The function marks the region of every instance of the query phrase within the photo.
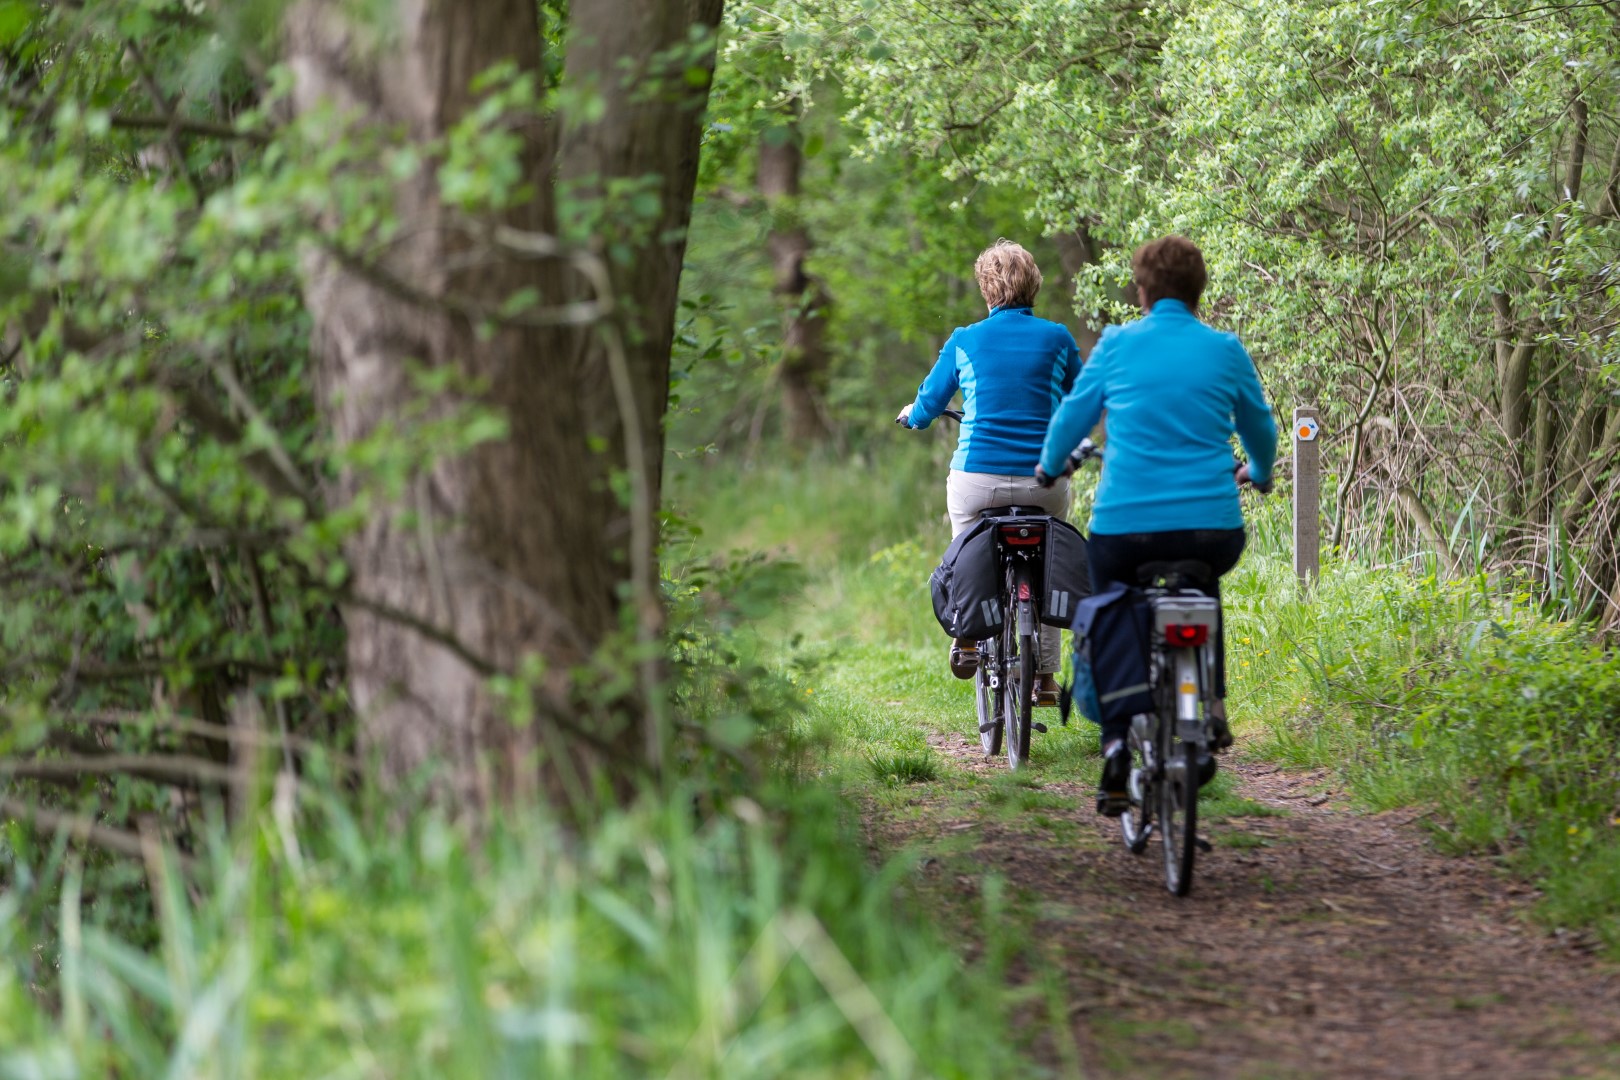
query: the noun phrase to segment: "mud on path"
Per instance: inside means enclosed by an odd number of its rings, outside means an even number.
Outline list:
[[[915,794],[910,804],[877,809],[870,825],[874,843],[890,852],[905,844],[936,845],[921,862],[925,890],[971,892],[985,871],[1002,874],[1027,917],[1025,932],[1057,974],[1084,1076],[1091,1078],[1213,1077],[1245,1080],[1358,1077],[1620,1078],[1620,970],[1590,958],[1584,942],[1535,929],[1523,917],[1530,894],[1482,861],[1437,855],[1410,813],[1363,816],[1344,807],[1321,774],[1287,773],[1265,765],[1223,763],[1237,778],[1236,811],[1200,825],[1216,849],[1200,855],[1193,895],[1179,901],[1164,890],[1158,841],[1136,858],[1118,842],[1117,824],[1094,815],[1081,785],[1031,779],[1010,788],[1003,761],[986,763],[963,735],[947,734],[929,739],[958,772],[955,792]],[[1037,1055],[1066,1073],[1048,1009],[1029,1009],[1026,1026]]]

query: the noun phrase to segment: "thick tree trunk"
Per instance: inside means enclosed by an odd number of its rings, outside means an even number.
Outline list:
[[[794,442],[809,443],[823,441],[829,434],[824,401],[826,381],[831,362],[824,338],[825,312],[831,300],[821,280],[808,273],[805,266],[812,245],[798,208],[803,159],[797,112],[788,114],[784,125],[760,140],[756,184],[772,220],[766,246],[774,274],[773,292],[784,306],[783,355],[780,370],[785,435]]]
[[[577,795],[593,785],[587,775],[611,765],[607,784],[623,792],[650,744],[647,709],[571,720],[583,696],[568,679],[619,627],[620,586],[631,563],[631,515],[611,494],[609,479],[635,444],[644,518],[655,505],[681,240],[695,175],[697,128],[705,87],[628,104],[621,58],[634,62],[689,38],[690,13],[652,0],[598,0],[581,8],[570,33],[569,78],[597,84],[609,104],[603,120],[564,134],[567,159],[554,157],[552,126],[526,118],[521,165],[538,194],[494,223],[532,236],[555,222],[554,174],[588,198],[587,178],[661,175],[663,214],[612,276],[619,313],[610,333],[507,323],[482,334],[469,311],[492,312],[520,290],[536,290],[549,305],[582,291],[561,262],[536,260],[476,239],[439,199],[433,162],[394,186],[394,211],[406,228],[372,264],[324,252],[309,259],[306,288],[323,409],[340,447],[366,440],[421,400],[409,366],[450,369],[487,387],[485,402],[506,415],[510,436],[458,456],[440,456],[390,505],[375,505],[349,547],[354,601],[346,607],[351,691],[365,750],[377,753],[387,781],[438,768],[441,798],[473,811],[515,794]],[[418,145],[442,138],[477,102],[470,82],[498,62],[539,74],[542,45],[534,0],[398,0],[385,41],[372,56],[339,0],[306,0],[288,15],[289,50],[301,112],[329,101],[370,128],[403,130]],[[489,678],[538,656],[549,674],[534,724],[514,725],[488,690]],[[340,482],[339,499],[354,497],[362,481],[350,470]],[[626,375],[634,398],[629,435],[621,419]],[[643,535],[641,575],[653,548]]]
[[[658,212],[633,233],[634,239],[610,265],[628,371],[634,385],[634,432],[627,431],[624,395],[614,393],[610,377],[613,353],[600,334],[576,334],[575,365],[584,377],[583,410],[593,434],[608,439],[615,462],[625,462],[625,444],[639,435],[655,507],[662,475],[662,424],[667,407],[674,319],[697,173],[708,81],[697,82],[695,73],[712,74],[722,0],[593,0],[571,6],[566,78],[575,88],[593,87],[604,99],[599,119],[570,126],[558,157],[558,183],[581,197],[599,196],[617,181],[655,184]],[[629,512],[619,508],[610,514],[613,536],[628,539]]]

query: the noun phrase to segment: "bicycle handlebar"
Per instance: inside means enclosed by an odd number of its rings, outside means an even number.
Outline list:
[[[1247,463],[1235,463],[1233,469],[1233,474],[1239,488],[1246,486],[1250,487],[1264,497],[1272,492],[1274,485],[1274,479],[1264,484],[1257,484],[1249,477],[1245,475],[1240,480],[1239,475],[1243,473]]]
[[[964,414],[961,410],[945,409],[938,415],[942,418],[950,419],[958,422],[962,422],[964,418]],[[903,411],[895,419],[896,424],[909,427],[908,418],[908,414]]]
[[[1101,459],[1103,452],[1087,437],[1075,449],[1071,451],[1065,460],[1065,465],[1057,477],[1045,473],[1037,464],[1036,481],[1042,488],[1051,488],[1059,479],[1071,476],[1088,460]]]

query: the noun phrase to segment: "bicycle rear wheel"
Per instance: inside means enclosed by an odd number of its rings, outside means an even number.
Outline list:
[[[1163,772],[1159,786],[1159,823],[1164,855],[1166,887],[1174,896],[1186,896],[1192,885],[1196,848],[1197,798],[1198,790],[1196,748],[1169,734],[1160,739],[1166,750]]]
[[[980,643],[980,660],[975,678],[977,718],[982,752],[988,757],[1000,753],[1004,729],[1002,696],[1005,692],[1005,678],[998,675],[1000,661],[996,640],[988,640]]]
[[[1034,638],[1028,635],[1017,637],[1018,649],[1016,660],[1008,662],[1005,698],[1007,752],[1009,767],[1015,770],[1020,769],[1027,763],[1030,748],[1033,714],[1033,696],[1036,673],[1037,646]]]

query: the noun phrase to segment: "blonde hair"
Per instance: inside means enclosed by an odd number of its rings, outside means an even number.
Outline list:
[[[1042,284],[1042,276],[1032,255],[1020,245],[1002,237],[978,255],[974,268],[975,278],[985,300],[992,308],[1031,306]]]

